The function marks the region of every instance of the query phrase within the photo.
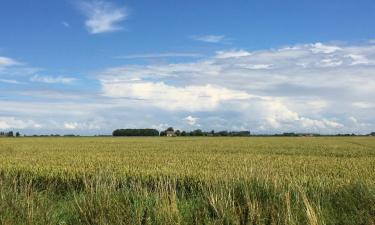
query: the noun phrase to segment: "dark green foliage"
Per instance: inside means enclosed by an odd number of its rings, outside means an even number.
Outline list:
[[[167,132],[168,131],[172,131],[173,132],[174,131],[173,127],[170,127],[165,130]]]
[[[204,136],[204,132],[203,134],[202,130],[198,129],[190,132],[190,136]]]
[[[5,132],[1,131],[0,134],[0,138],[1,136],[10,137],[14,137],[14,135],[13,131]]]
[[[159,131],[158,131],[155,129],[118,129],[114,131],[113,132],[113,136],[159,136]]]

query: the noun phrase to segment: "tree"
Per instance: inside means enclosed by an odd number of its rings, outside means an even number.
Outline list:
[[[176,130],[175,133],[176,136],[180,136],[181,134],[180,130]]]
[[[159,131],[155,129],[116,129],[118,130],[114,130],[112,134],[114,136],[159,136]]]
[[[20,137],[20,133],[18,132],[16,132],[16,137]]]
[[[202,130],[198,129],[193,131],[189,134],[192,136],[203,136],[203,134]]]
[[[182,131],[180,135],[181,136],[187,136],[187,135],[186,131]]]
[[[170,127],[165,130],[167,132],[168,131],[172,131],[173,132],[174,131],[173,127]]]
[[[14,135],[13,131],[9,131],[7,134],[8,137],[13,137]]]
[[[250,131],[233,131],[229,133],[229,136],[250,136],[251,132],[250,134]]]
[[[218,132],[214,135],[221,136],[228,136],[228,132],[226,131],[220,131]]]

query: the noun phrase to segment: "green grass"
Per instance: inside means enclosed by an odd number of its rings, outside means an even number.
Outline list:
[[[0,139],[0,224],[297,224],[375,224],[375,138],[370,137],[262,138],[249,138],[6,138]]]

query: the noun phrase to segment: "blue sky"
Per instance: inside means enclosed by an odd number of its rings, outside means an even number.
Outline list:
[[[113,129],[121,127],[151,127],[162,129],[168,126],[189,130],[196,129],[235,130],[244,129],[260,133],[269,133],[290,131],[331,133],[344,132],[366,133],[372,131],[375,121],[374,115],[375,73],[375,1],[368,1],[176,1],[62,0],[58,1],[4,0],[0,2],[0,90],[0,130],[18,130],[24,133],[66,133],[89,134],[109,133]]]

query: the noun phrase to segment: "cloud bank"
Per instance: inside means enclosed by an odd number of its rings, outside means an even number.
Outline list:
[[[184,111],[198,113],[209,112],[229,124],[237,124],[251,129],[255,127],[259,131],[286,131],[290,130],[324,132],[338,132],[351,129],[344,125],[354,112],[364,121],[372,120],[370,115],[360,110],[364,108],[369,109],[371,104],[365,102],[374,102],[373,97],[375,93],[375,46],[369,45],[347,46],[338,46],[320,43],[313,43],[252,52],[241,50],[225,50],[219,51],[212,57],[194,62],[163,65],[129,66],[107,69],[99,75],[103,96],[113,98],[136,99],[140,101],[136,104],[155,107],[169,111]],[[366,128],[355,128],[360,131]],[[358,100],[362,101],[359,105]]]
[[[25,92],[18,89],[12,90],[20,99],[0,100],[1,108],[2,128],[15,128],[46,131],[53,130],[95,134],[109,132],[113,129],[125,127],[162,127],[173,126],[179,129],[191,129],[198,128],[210,130],[250,130],[256,133],[297,132],[344,133],[342,132],[369,133],[375,126],[375,100],[375,45],[370,43],[353,45],[338,45],[322,43],[310,43],[256,51],[248,51],[244,49],[225,49],[215,52],[210,56],[177,63],[162,64],[128,65],[103,69],[95,74],[96,89],[87,92],[83,90],[56,90],[51,87],[47,90],[31,90],[27,92],[29,99],[21,99]],[[19,70],[21,66],[11,65],[8,60],[7,66],[0,66],[12,74],[11,68]],[[0,71],[0,79],[15,80],[14,76],[6,75]],[[28,125],[22,127],[20,121]]]

